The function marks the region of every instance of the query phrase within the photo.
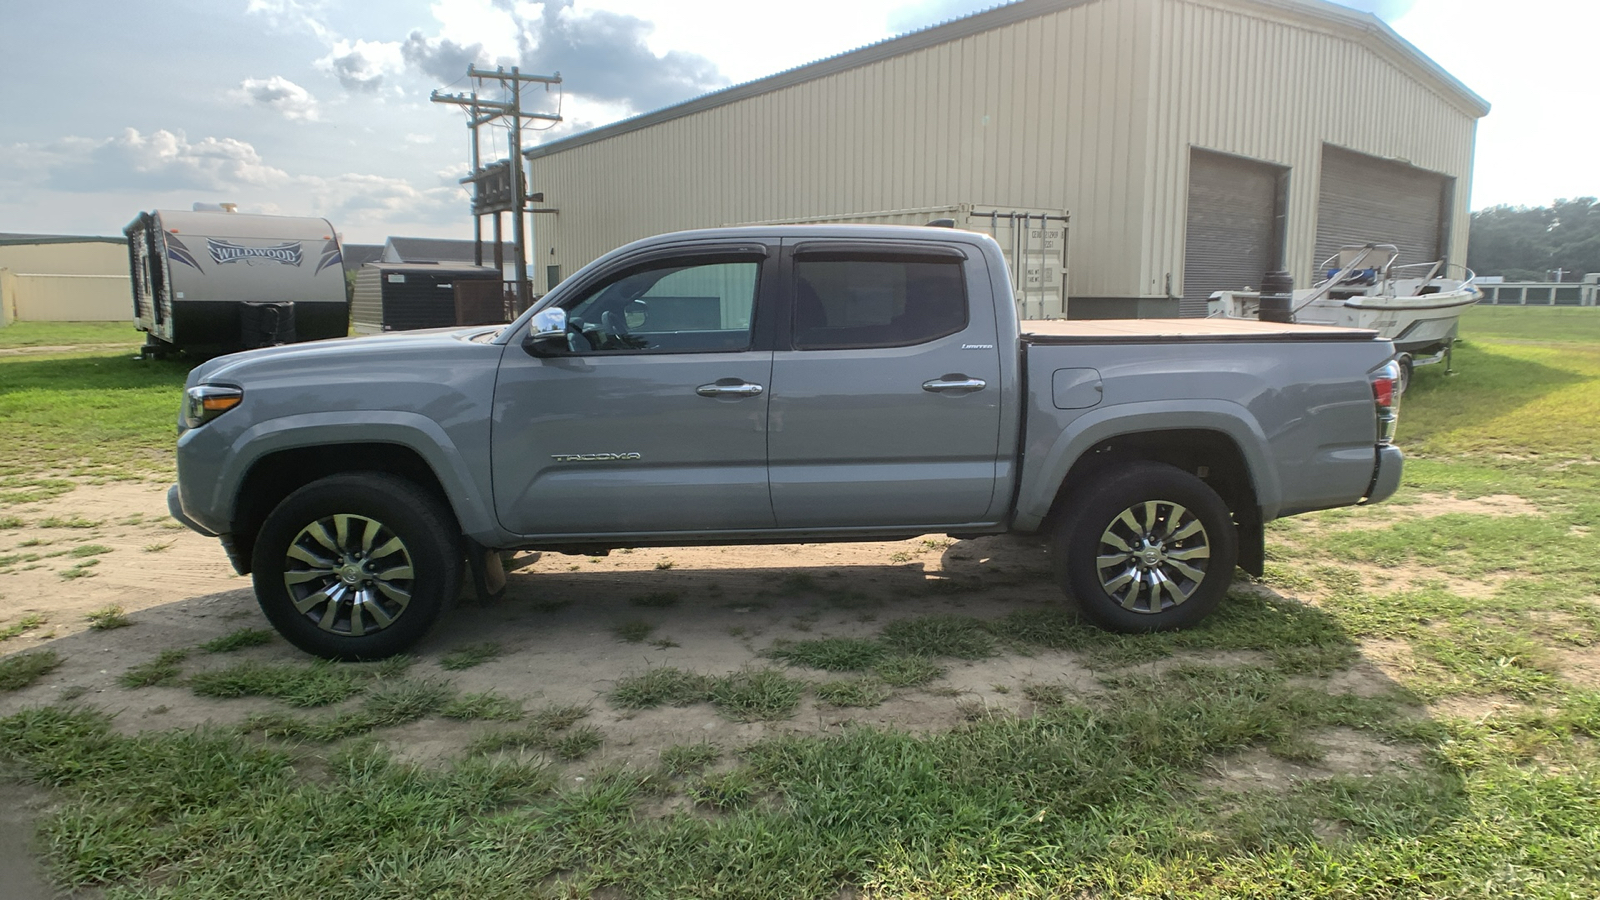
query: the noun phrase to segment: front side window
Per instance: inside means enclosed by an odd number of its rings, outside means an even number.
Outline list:
[[[682,352],[743,351],[751,346],[752,323],[760,261],[688,262],[677,260],[640,266],[610,280],[568,305],[569,348],[575,353]]]
[[[911,346],[963,331],[967,323],[967,300],[962,266],[959,260],[843,258],[809,258],[797,257],[794,267],[794,348],[804,350]]]

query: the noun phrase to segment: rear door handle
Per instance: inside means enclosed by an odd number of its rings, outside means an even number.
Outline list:
[[[742,397],[757,396],[763,393],[764,389],[762,385],[728,379],[716,383],[701,385],[696,389],[696,393],[704,397],[716,398],[723,397]]]
[[[923,390],[930,392],[969,392],[981,390],[986,387],[986,382],[980,379],[954,375],[948,375],[937,379],[926,381],[922,384]]]

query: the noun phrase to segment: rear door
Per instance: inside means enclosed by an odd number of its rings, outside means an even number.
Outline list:
[[[919,242],[836,242],[787,240],[781,278],[786,305],[773,363],[768,440],[769,478],[778,527],[920,527],[983,522],[992,504],[996,484],[1001,410],[999,343],[986,268],[979,253],[954,244]]]
[[[493,441],[493,472],[496,509],[504,527],[519,534],[602,535],[637,533],[692,533],[772,528],[773,520],[766,470],[766,429],[772,358],[770,339],[758,340],[758,298],[771,289],[777,256],[763,243],[671,249],[626,263],[575,289],[559,303],[569,314],[569,354],[536,359],[515,344],[506,349],[496,390]]]

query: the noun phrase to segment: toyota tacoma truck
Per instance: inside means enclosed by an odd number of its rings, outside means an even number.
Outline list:
[[[505,585],[502,553],[523,548],[600,555],[612,548],[753,543],[895,540],[936,532],[963,538],[1008,532],[1045,537],[1063,590],[1085,619],[1113,631],[1159,631],[1195,624],[1220,603],[1237,567],[1261,573],[1264,523],[1283,516],[1385,499],[1398,487],[1403,455],[1391,442],[1397,414],[1392,343],[1366,330],[1208,319],[1019,322],[1002,250],[989,236],[947,228],[860,226],[739,227],[661,235],[624,246],[586,266],[510,325],[332,340],[225,355],[194,368],[186,385],[169,510],[181,523],[220,540],[238,573],[251,575],[263,614],[296,647],[332,659],[373,659],[403,651],[426,633],[467,583],[491,597]]]

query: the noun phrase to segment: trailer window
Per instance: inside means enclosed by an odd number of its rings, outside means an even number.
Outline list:
[[[802,350],[847,349],[907,346],[923,343],[963,331],[967,323],[967,301],[962,266],[959,260],[843,258],[811,258],[797,257],[794,267],[793,300],[793,347]]]

